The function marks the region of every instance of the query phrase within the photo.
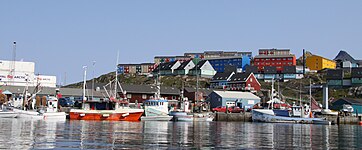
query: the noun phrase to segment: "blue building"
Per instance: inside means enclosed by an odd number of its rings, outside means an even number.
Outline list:
[[[244,70],[246,69],[246,66],[250,66],[250,62],[251,58],[249,56],[245,55],[245,56],[227,57],[208,58],[205,60],[208,60],[213,67],[217,72],[224,72],[226,66],[236,66],[236,68],[240,68]]]
[[[214,108],[220,106],[237,106],[241,108],[245,108],[245,110],[246,110],[253,107],[256,104],[260,102],[261,98],[249,92],[228,91],[214,91],[209,95],[208,99],[210,103],[211,108]]]

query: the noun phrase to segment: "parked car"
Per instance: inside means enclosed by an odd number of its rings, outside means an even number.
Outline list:
[[[59,98],[58,102],[59,100],[59,105],[62,107],[73,107],[74,105],[74,101],[71,100],[66,98]]]
[[[228,107],[228,111],[232,113],[239,113],[243,111],[243,109],[242,109],[237,106],[230,106],[232,107]],[[217,107],[212,109],[213,112],[226,112],[226,106],[219,106]]]

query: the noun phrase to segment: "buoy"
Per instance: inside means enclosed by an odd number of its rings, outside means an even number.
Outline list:
[[[359,124],[360,125],[362,126],[362,121],[360,121]]]

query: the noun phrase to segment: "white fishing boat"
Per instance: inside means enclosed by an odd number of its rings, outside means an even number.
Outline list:
[[[154,100],[147,100],[144,102],[145,112],[145,116],[142,116],[141,119],[143,121],[169,121],[174,117],[167,114],[169,114],[168,107],[168,101],[166,100],[160,99],[156,99]]]
[[[252,120],[255,122],[259,122],[278,123],[297,123],[316,124],[324,124],[329,125],[332,123],[322,118],[313,118],[295,117],[277,116],[272,109],[253,109],[252,112]]]
[[[311,113],[312,113],[310,106],[306,105],[302,106],[299,106],[295,104],[294,103],[290,110],[277,110],[273,109],[273,107],[270,109],[253,109],[252,112],[252,119],[254,122],[258,122],[279,123],[297,123],[316,124],[325,124],[330,126],[331,122],[321,118],[313,118]],[[272,93],[274,93],[274,85],[272,80]],[[280,113],[280,111],[284,111],[287,112],[287,115],[279,115],[282,114],[286,114],[284,113]],[[273,99],[274,99],[274,95],[272,94]],[[272,100],[272,105],[270,106],[273,106],[273,102]],[[310,94],[310,99],[311,97],[311,92]]]
[[[36,109],[32,110],[28,110],[18,109],[14,108],[13,111],[18,114],[17,117],[18,118],[37,119],[44,119],[48,120],[52,119],[59,120],[64,120],[66,119],[66,115],[65,112],[58,112],[58,100],[56,97],[52,96],[47,96],[46,99],[46,106],[40,107]]]

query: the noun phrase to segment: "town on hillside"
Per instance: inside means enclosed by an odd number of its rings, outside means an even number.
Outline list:
[[[141,104],[145,101],[154,97],[157,90],[154,79],[160,77],[161,81],[160,96],[173,102],[173,106],[177,107],[185,98],[191,102],[190,110],[211,110],[217,107],[228,107],[237,106],[249,112],[255,105],[266,106],[275,96],[289,105],[296,102],[308,102],[309,96],[309,86],[311,86],[311,95],[321,108],[328,101],[331,109],[339,111],[345,105],[349,105],[354,109],[354,113],[362,114],[362,99],[357,99],[362,96],[361,86],[362,82],[362,60],[357,60],[345,51],[340,51],[333,60],[303,50],[303,54],[299,59],[288,49],[259,49],[259,54],[253,57],[252,52],[226,51],[206,51],[202,53],[186,53],[182,56],[154,56],[154,63],[124,64],[118,64],[116,72],[120,78],[122,93],[118,94],[132,104]],[[36,93],[38,97],[57,94],[74,102],[83,99],[84,93],[82,89],[71,87],[83,87],[82,83],[60,87],[56,86],[56,76],[34,75],[35,64],[31,62],[6,61],[2,60],[1,64],[0,85],[1,92],[19,101],[24,93],[24,86],[28,86],[30,91],[41,87],[42,92]],[[86,97],[91,97],[95,100],[104,100],[108,99],[104,86],[116,76],[111,77],[101,80],[99,78],[86,81]],[[242,97],[246,91],[258,97],[254,100]],[[212,96],[220,91],[228,93],[226,97],[219,95],[218,97]],[[322,90],[327,88],[327,94]],[[17,68],[11,69],[12,64]],[[275,89],[270,86],[274,83]]]

